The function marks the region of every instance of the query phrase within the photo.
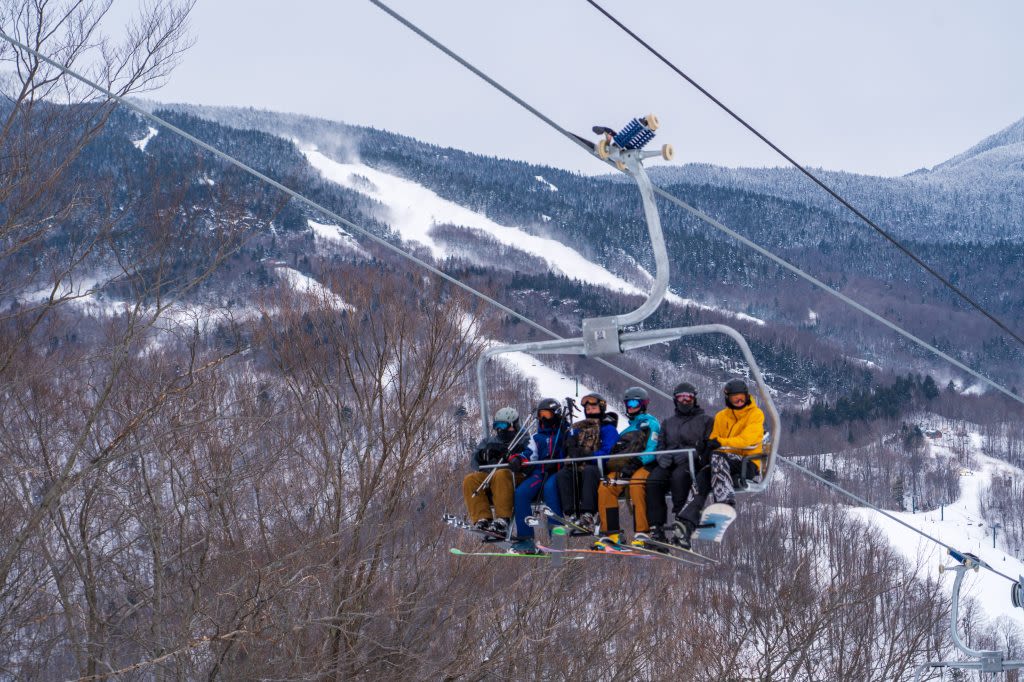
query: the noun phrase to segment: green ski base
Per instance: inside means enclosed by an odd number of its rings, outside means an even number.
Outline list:
[[[524,554],[508,552],[465,552],[455,548],[450,548],[450,553],[456,556],[471,557],[513,557],[522,558],[545,559],[550,559],[553,557],[548,554]],[[581,559],[584,557],[565,557],[565,559]]]

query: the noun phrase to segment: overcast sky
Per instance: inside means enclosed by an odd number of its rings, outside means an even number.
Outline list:
[[[1024,3],[1019,0],[858,0],[854,2],[755,0],[708,2],[603,0],[603,5],[797,159],[813,166],[892,176],[943,161],[1024,116]],[[199,0],[192,21],[197,42],[164,88],[150,95],[157,100],[247,106],[302,113],[388,129],[435,143],[590,172],[605,172],[601,165],[365,0]],[[678,162],[701,161],[724,165],[781,165],[777,156],[582,0],[390,0],[390,5],[569,129],[584,132],[597,123],[618,127],[631,117],[654,111],[663,121],[658,141],[674,143]]]

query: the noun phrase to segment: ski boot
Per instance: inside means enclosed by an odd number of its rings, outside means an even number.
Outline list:
[[[580,515],[577,525],[588,534],[593,534],[596,527],[596,520],[594,514],[589,512],[585,512]]]
[[[492,530],[492,520],[488,519],[481,519],[474,524],[473,529],[483,532],[488,532]]]
[[[592,550],[603,551],[607,549],[615,549],[615,545],[618,545],[620,541],[620,533],[616,532],[603,535],[596,541],[594,543],[591,548]]]
[[[650,541],[668,542],[664,534],[659,527],[653,527],[649,533],[638,532],[634,534],[634,537],[630,544],[636,546],[662,553],[668,553],[667,548],[654,544]]]
[[[499,517],[493,520],[490,524],[489,530],[494,533],[507,537],[510,525],[510,520],[508,519]]]

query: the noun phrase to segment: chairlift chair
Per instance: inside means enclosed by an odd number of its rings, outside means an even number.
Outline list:
[[[759,398],[758,403],[770,420],[763,454],[746,458],[762,462],[759,471],[755,466],[736,492],[759,492],[767,489],[773,473],[781,427],[780,418],[760,369],[744,337],[733,327],[722,324],[712,324],[629,332],[625,328],[638,324],[648,317],[660,306],[668,289],[669,265],[667,249],[651,182],[643,166],[644,159],[660,156],[667,159],[672,157],[671,145],[665,145],[661,151],[644,151],[643,147],[652,139],[658,124],[654,115],[639,119],[634,119],[615,135],[610,129],[597,128],[605,137],[593,147],[595,155],[629,174],[636,182],[640,192],[656,265],[656,275],[647,299],[634,311],[618,315],[582,319],[582,337],[494,346],[485,350],[477,363],[477,377],[484,438],[489,433],[486,366],[491,359],[505,354],[517,352],[595,357],[620,354],[651,345],[674,342],[685,337],[710,334],[722,334],[733,340],[739,348],[754,380]],[[692,469],[694,454],[691,450],[689,457]]]

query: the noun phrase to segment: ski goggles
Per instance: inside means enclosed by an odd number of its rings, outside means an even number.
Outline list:
[[[638,399],[629,399],[624,402],[625,406],[630,409],[634,409],[638,408],[642,406],[642,401]]]
[[[492,423],[492,429],[500,431],[511,429],[512,425],[509,421],[496,421]]]
[[[592,398],[586,398],[581,401],[581,405],[585,407],[590,406],[599,406],[600,402],[596,399]]]
[[[555,418],[555,414],[552,410],[544,409],[538,411],[537,414],[538,419],[551,420]]]
[[[695,394],[686,392],[683,392],[674,394],[674,399],[678,402],[687,402],[692,401],[696,398]]]

